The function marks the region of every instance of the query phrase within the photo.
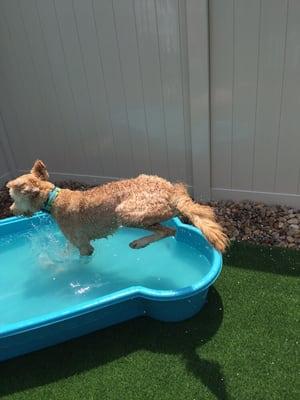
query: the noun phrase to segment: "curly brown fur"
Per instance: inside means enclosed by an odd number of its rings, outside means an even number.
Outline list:
[[[220,251],[224,251],[229,242],[221,227],[216,222],[212,208],[198,204],[193,202],[183,184],[173,184],[164,179],[157,176],[140,175],[132,179],[116,181],[84,191],[62,189],[53,204],[51,212],[67,239],[79,249],[81,255],[90,255],[93,251],[90,241],[95,239],[102,238],[114,233],[121,226],[149,229],[153,234],[130,243],[131,248],[141,248],[153,242],[174,234],[174,230],[164,227],[160,223],[180,214],[188,217],[195,226],[199,228],[211,243]],[[19,177],[9,182],[7,186],[14,201],[11,207],[13,213],[29,216],[42,209],[54,185],[48,181],[49,176],[43,161],[37,160],[30,173]]]

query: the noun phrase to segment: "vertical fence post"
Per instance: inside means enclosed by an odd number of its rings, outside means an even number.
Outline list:
[[[210,140],[210,118],[209,95],[209,36],[208,31],[209,27],[208,20],[208,0],[186,0],[187,24],[188,55],[189,75],[190,105],[191,130],[192,152],[193,184],[194,198],[197,200],[210,200],[211,184]]]

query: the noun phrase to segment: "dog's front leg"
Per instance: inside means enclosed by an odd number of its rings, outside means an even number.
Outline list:
[[[93,254],[94,250],[93,246],[91,245],[89,241],[82,241],[84,240],[69,238],[70,242],[76,247],[77,247],[79,251],[81,256],[90,256]]]
[[[89,243],[84,243],[86,244],[80,244],[78,247],[81,256],[89,256],[93,254],[94,250],[93,246]]]
[[[72,233],[75,233],[69,229],[67,229],[63,226],[60,225],[62,231],[67,240],[74,246],[79,250],[81,256],[89,256],[93,254],[94,249],[90,242],[87,238],[79,237],[77,234],[76,236]]]

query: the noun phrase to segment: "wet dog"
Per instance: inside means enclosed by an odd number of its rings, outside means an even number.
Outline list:
[[[8,182],[7,186],[14,202],[11,207],[12,214],[31,216],[37,211],[44,210],[51,213],[65,236],[73,245],[77,247],[81,255],[91,255],[94,250],[90,242],[95,239],[104,238],[113,233],[121,226],[148,229],[152,234],[129,243],[132,248],[138,249],[166,237],[174,235],[174,230],[164,226],[160,223],[175,216],[182,215],[188,217],[195,227],[199,228],[213,246],[220,251],[224,251],[228,243],[228,239],[221,227],[216,221],[212,207],[193,202],[183,184],[173,184],[164,179],[157,176],[140,175],[136,178],[116,181],[99,186],[86,191],[74,191],[67,189],[58,189],[53,183],[49,182],[49,175],[43,162],[37,159],[29,173]]]

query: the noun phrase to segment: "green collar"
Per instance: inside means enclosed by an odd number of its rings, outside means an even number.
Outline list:
[[[47,199],[44,205],[42,210],[48,212],[50,212],[53,204],[58,195],[61,190],[60,188],[56,187],[55,187],[49,194]]]

